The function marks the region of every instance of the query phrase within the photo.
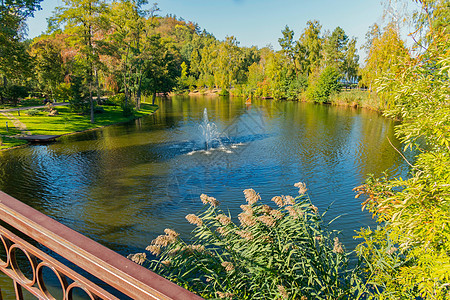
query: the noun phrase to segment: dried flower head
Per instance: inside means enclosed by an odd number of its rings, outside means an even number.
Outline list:
[[[161,261],[161,265],[162,264],[167,267],[171,264],[171,261],[169,260],[163,260],[165,261]]]
[[[245,239],[248,241],[252,240],[253,239],[253,235],[249,232],[244,230],[240,231],[239,230],[235,232],[236,234]]]
[[[240,208],[246,213],[250,215],[253,215],[253,207],[252,209],[251,205],[241,205]]]
[[[340,254],[344,253],[344,251],[342,247],[342,242],[341,244],[338,237],[335,237],[334,239],[334,243],[333,252]]]
[[[231,219],[227,216],[223,214],[218,214],[220,215],[216,216],[216,220],[218,220],[220,224],[222,224],[224,226],[231,224]]]
[[[275,224],[275,219],[270,216],[264,215],[259,217],[258,216],[258,220],[266,225],[270,227],[273,227]]]
[[[243,191],[244,194],[247,202],[251,205],[255,203],[262,198],[252,189],[247,189]]]
[[[220,205],[218,204],[220,204],[218,200],[215,199],[217,198],[212,197],[208,197],[208,201],[211,206],[216,207]]]
[[[232,298],[234,294],[228,292],[224,293],[219,291],[215,293],[217,294],[217,295],[220,299],[229,298],[231,299]]]
[[[398,249],[395,247],[391,247],[387,252],[387,254],[391,255],[395,253]]]
[[[171,237],[175,238],[179,236],[179,234],[175,231],[171,229],[166,228],[164,231],[164,233],[170,237]]]
[[[213,197],[209,197],[209,196],[205,194],[201,194],[200,197],[201,200],[203,204],[208,204],[208,202],[211,206],[216,207],[220,204],[218,200],[215,200],[217,199]]]
[[[218,227],[216,230],[220,235],[224,236],[228,235],[228,230],[225,230],[227,229],[223,227]]]
[[[271,213],[272,209],[270,206],[266,205],[262,205],[261,208],[264,213],[269,214]]]
[[[202,245],[190,245],[188,246],[192,251],[203,252],[205,251],[205,247]]]
[[[159,255],[161,253],[161,249],[160,246],[156,245],[150,245],[146,247],[146,250],[150,252],[154,255]]]
[[[146,258],[146,253],[137,253],[135,254],[131,254],[127,256],[127,258],[138,264],[142,265],[145,262]]]
[[[168,256],[173,257],[177,255],[181,249],[180,247],[177,247],[168,251]]]
[[[278,291],[283,299],[288,299],[289,297],[285,287],[282,285],[277,285],[277,287]]]
[[[298,188],[299,188],[299,194],[302,195],[306,193],[307,191],[306,184],[301,182],[297,182],[299,183],[295,183],[294,186]]]
[[[295,198],[291,197],[293,196],[288,195],[286,196],[285,197],[285,204],[288,205],[295,205],[296,203]]]
[[[280,207],[284,206],[283,198],[280,196],[276,196],[272,198],[273,203],[274,202]]]
[[[171,242],[171,238],[167,235],[161,235],[154,239],[151,244],[159,246],[164,247],[168,246]]]
[[[315,236],[315,240],[319,242],[321,242],[323,238],[323,237],[319,235],[320,236]]]
[[[313,213],[318,214],[319,212],[318,208],[316,206],[312,205],[309,207],[315,212]]]
[[[286,206],[285,208],[289,213],[289,215],[295,219],[296,219],[300,216],[299,215],[296,209],[294,208],[296,207],[290,206]]]
[[[209,198],[206,194],[202,194],[201,193],[200,198],[203,204],[208,204],[208,198]]]
[[[277,220],[281,219],[283,217],[283,213],[280,211],[276,210],[272,210],[271,212],[270,210],[270,215],[276,219]]]
[[[253,217],[253,216],[247,213],[242,213],[238,215],[238,218],[242,226],[246,226],[250,227],[255,225],[256,223],[256,222]]]
[[[220,264],[224,267],[227,272],[230,272],[234,270],[235,269],[233,264],[230,262],[225,261]]]
[[[188,214],[186,217],[186,218],[190,224],[195,224],[193,225],[201,226],[203,225],[203,221],[197,216],[194,214]]]

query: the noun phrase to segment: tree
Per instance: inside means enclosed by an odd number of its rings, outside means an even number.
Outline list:
[[[58,26],[63,26],[65,31],[69,33],[69,40],[73,45],[77,47],[77,57],[80,66],[83,71],[84,84],[88,90],[90,110],[91,123],[94,123],[94,104],[92,94],[93,91],[94,77],[100,64],[99,57],[99,50],[101,43],[95,37],[96,33],[101,29],[103,19],[101,19],[106,7],[102,0],[64,0],[65,6],[56,8],[54,16],[49,19],[49,27],[53,29]]]
[[[343,76],[347,82],[355,82],[358,80],[356,80],[358,75],[359,67],[359,56],[357,55],[356,42],[356,38],[352,38],[348,44],[346,53],[345,54],[342,66],[342,70]]]
[[[308,88],[307,93],[307,97],[311,100],[318,102],[327,102],[331,94],[335,93],[340,91],[340,85],[338,81],[341,75],[337,69],[333,66],[327,66],[320,74],[317,81],[312,82]]]
[[[300,46],[298,42],[294,42],[294,31],[292,30],[286,25],[285,29],[282,31],[283,37],[278,39],[278,41],[282,49],[282,51],[290,60],[293,64],[296,77],[298,77],[297,57],[299,52],[301,51]]]
[[[341,27],[336,27],[332,33],[325,41],[323,49],[323,62],[325,67],[331,66],[337,69],[342,72],[343,65],[347,49],[348,37],[344,31]]]
[[[173,52],[158,34],[150,36],[145,47],[146,51],[142,54],[146,57],[144,64],[143,90],[150,93],[152,96],[152,104],[154,104],[157,92],[167,93],[175,87],[177,82],[176,80],[180,73],[172,52]]]
[[[366,58],[364,67],[361,71],[362,78],[360,83],[372,89],[377,88],[376,79],[388,73],[398,76],[402,73],[410,58],[409,52],[406,48],[404,43],[401,39],[396,25],[392,23],[389,23],[381,35],[378,34],[377,27],[373,27],[367,35],[369,38],[366,44],[369,48],[369,52]]]
[[[56,39],[50,36],[44,36],[33,41],[30,52],[34,60],[35,74],[38,80],[40,87],[45,93],[49,93],[54,99],[54,94],[57,88],[64,78],[64,69],[62,56],[61,54],[62,50],[58,44]]]
[[[316,20],[312,21],[308,21],[307,26],[304,30],[299,40],[300,45],[303,50],[304,60],[303,58],[304,65],[301,69],[307,76],[311,73],[312,69],[318,66],[321,59],[322,39],[320,36],[321,27],[320,23]]]
[[[430,43],[425,51],[405,66],[403,51],[398,52],[397,60],[392,61],[391,72],[384,72],[378,79],[378,92],[386,98],[388,105],[384,115],[391,117],[400,118],[404,121],[396,127],[396,135],[405,147],[417,150],[414,162],[408,162],[411,166],[411,172],[407,178],[369,178],[365,185],[356,188],[359,193],[369,196],[362,206],[371,211],[381,224],[376,230],[366,229],[361,231],[359,236],[365,239],[358,249],[360,255],[366,263],[367,278],[371,299],[448,299],[450,292],[448,284],[450,280],[450,226],[450,185],[450,134],[449,127],[450,105],[448,101],[450,90],[449,80],[450,54],[448,50],[449,32],[442,31],[431,21],[427,30]],[[425,14],[443,2],[437,1],[424,1],[419,1],[422,5]]]
[[[25,31],[25,21],[27,17],[33,16],[34,11],[39,10],[41,0],[2,0],[0,3],[0,75],[3,77],[1,82],[3,86],[2,90],[6,91],[8,88],[8,79],[16,79],[20,81],[23,74],[28,74],[31,68],[29,56],[27,52],[27,45],[21,42]],[[0,91],[0,98],[3,103],[4,94]]]

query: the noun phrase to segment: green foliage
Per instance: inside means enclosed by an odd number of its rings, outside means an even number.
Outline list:
[[[8,85],[0,90],[1,96],[10,102],[15,106],[17,106],[19,99],[20,98],[24,98],[28,96],[29,92],[29,91],[28,87],[20,85],[16,85],[15,84],[11,85]]]
[[[89,102],[87,98],[88,96],[86,92],[86,88],[85,83],[81,77],[77,76],[73,76],[72,81],[72,83],[70,87],[72,95],[72,96],[69,102],[70,102],[70,106],[73,112],[81,113],[84,112],[89,109]]]
[[[174,230],[165,229],[166,235],[158,236],[146,249],[159,256],[157,260],[145,261],[146,253],[138,253],[129,257],[136,262],[147,265],[158,273],[206,298],[263,299],[346,299],[355,295],[359,281],[354,270],[348,267],[348,256],[334,231],[329,231],[317,209],[304,194],[306,189],[304,184],[298,182],[300,196],[296,198],[289,196],[276,197],[272,199],[279,207],[275,209],[260,203],[260,197],[254,190],[250,189],[244,191],[248,204],[240,206],[243,210],[238,217],[240,224],[233,222],[232,217],[220,209],[215,198],[201,195],[201,200],[205,205],[198,216],[191,214],[185,218],[196,226],[189,244],[182,240]]]
[[[448,48],[449,33],[444,33],[431,27],[428,32],[432,42],[426,51],[398,76],[390,74],[378,79],[379,92],[387,101],[386,116],[401,118],[403,122],[396,127],[396,134],[405,147],[419,150],[408,179],[369,178],[365,185],[357,188],[359,194],[365,194],[369,197],[364,203],[365,208],[372,212],[385,227],[373,232],[362,231],[359,235],[366,240],[360,247],[361,256],[366,262],[369,281],[377,292],[372,295],[378,299],[401,299],[419,297],[423,299],[448,299],[450,295],[450,252],[450,167],[450,104],[447,99],[450,92],[449,74],[450,66],[450,52]],[[381,250],[386,248],[386,240],[395,245],[403,259],[388,268],[376,268],[378,261],[386,261],[390,258]]]
[[[340,85],[338,81],[340,77],[340,73],[335,67],[329,66],[322,71],[316,81],[315,78],[310,84],[306,92],[307,98],[312,101],[319,102],[328,102],[331,94],[336,93],[340,91]]]
[[[29,109],[25,111],[26,114],[30,116],[34,116],[38,114],[40,111],[41,110],[35,109]]]

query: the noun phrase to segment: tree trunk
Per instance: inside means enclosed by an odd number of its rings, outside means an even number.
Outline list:
[[[153,93],[152,100],[152,105],[156,104],[155,103],[156,95],[156,89]]]
[[[98,76],[98,72],[96,68],[95,70],[96,82],[95,82],[97,89],[97,103],[101,103],[101,99],[100,99],[101,97],[100,88]]]
[[[5,74],[3,77],[3,90],[6,91],[7,83],[7,78]],[[0,93],[0,100],[1,104],[4,104],[4,98],[3,93]]]
[[[90,121],[93,125],[95,123],[94,114],[94,106],[92,94],[92,84],[90,81],[89,86],[89,92],[90,108]]]
[[[136,109],[139,110],[141,105],[141,88],[142,76],[139,80],[138,86],[136,94]]]

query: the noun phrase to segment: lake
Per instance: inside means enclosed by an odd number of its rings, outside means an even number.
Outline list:
[[[361,210],[361,199],[355,199],[352,189],[362,183],[369,173],[379,175],[387,169],[391,175],[405,175],[409,167],[388,142],[388,136],[397,148],[402,148],[393,135],[394,121],[387,119],[372,111],[352,108],[283,101],[255,100],[248,106],[242,98],[173,97],[158,100],[159,110],[153,115],[127,123],[60,138],[58,142],[47,145],[36,145],[0,152],[0,189],[75,230],[124,255],[141,251],[166,228],[174,229],[186,237],[193,228],[184,218],[187,214],[197,212],[202,206],[199,195],[204,193],[219,199],[222,209],[229,210],[235,218],[245,200],[242,191],[247,188],[254,188],[268,205],[275,195],[296,195],[298,190],[293,184],[300,181],[306,183],[311,200],[322,212],[328,208],[327,219],[341,216],[331,227],[342,231],[342,240],[347,249],[353,249],[358,242],[353,239],[354,231],[361,227],[375,225],[370,213]],[[202,121],[205,107],[210,121],[215,123],[225,148],[204,151],[199,125]]]

